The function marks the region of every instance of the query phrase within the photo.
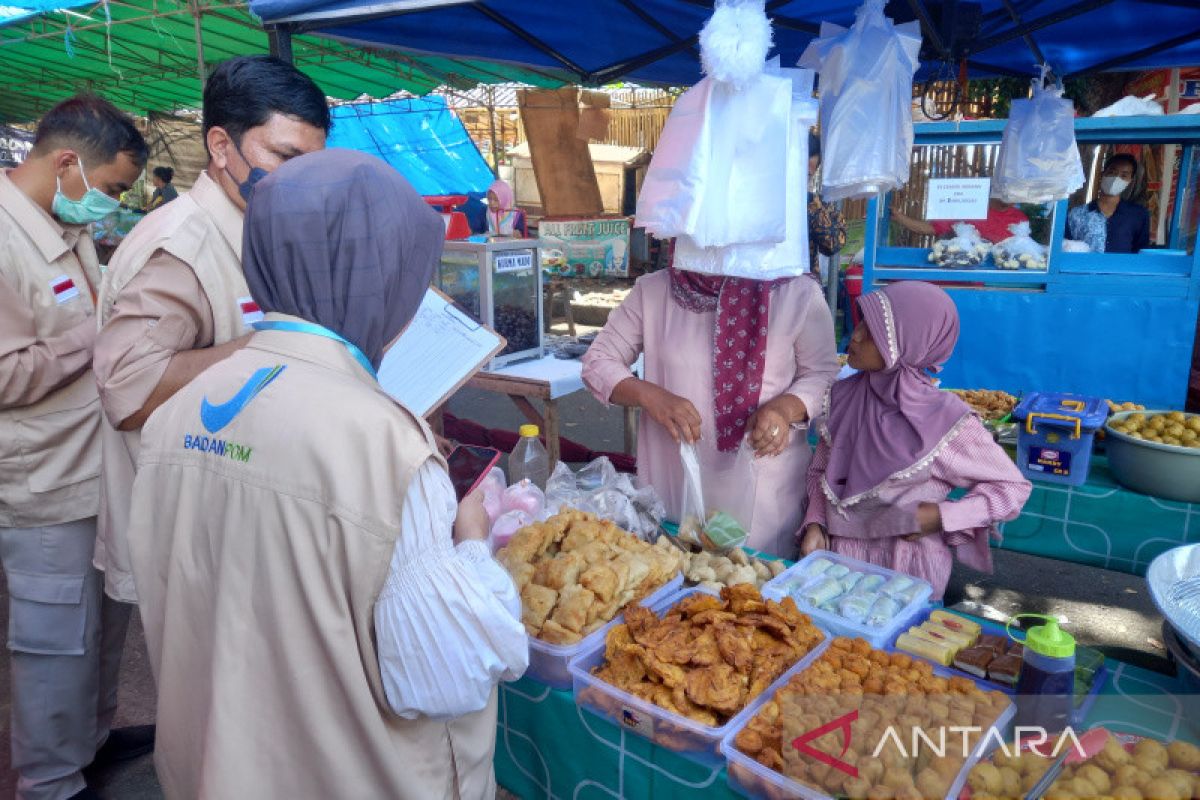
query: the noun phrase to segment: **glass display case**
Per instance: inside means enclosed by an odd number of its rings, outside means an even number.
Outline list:
[[[493,369],[519,361],[540,358],[543,354],[543,287],[538,241],[525,239],[498,239],[485,242],[446,241],[437,277],[437,286],[474,319],[492,328],[507,340],[507,346],[493,359],[488,368]]]

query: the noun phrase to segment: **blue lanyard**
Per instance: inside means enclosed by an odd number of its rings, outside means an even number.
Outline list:
[[[338,334],[322,326],[308,322],[278,321],[267,320],[251,323],[254,329],[260,331],[270,330],[306,333],[319,336],[340,342],[374,379],[378,380],[377,372],[371,362],[358,347]]]

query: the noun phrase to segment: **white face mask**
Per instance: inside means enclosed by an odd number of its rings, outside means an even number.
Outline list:
[[[1129,185],[1129,181],[1123,178],[1116,176],[1105,176],[1101,182],[1101,191],[1108,196],[1116,196],[1121,194]]]

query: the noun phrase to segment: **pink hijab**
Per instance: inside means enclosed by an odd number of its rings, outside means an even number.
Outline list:
[[[515,205],[515,198],[513,190],[507,182],[498,178],[489,187],[488,191],[494,193],[498,201],[498,208],[493,208],[489,207],[488,211],[497,212],[506,212],[512,210]]]
[[[865,323],[887,366],[882,371],[862,372],[832,386],[828,415],[821,429],[832,450],[825,475],[826,489],[846,507],[860,500],[893,476],[928,457],[971,410],[954,394],[937,389],[927,374],[939,372],[951,355],[959,335],[959,320],[953,301],[945,291],[927,282],[903,281],[860,297],[858,302]]]

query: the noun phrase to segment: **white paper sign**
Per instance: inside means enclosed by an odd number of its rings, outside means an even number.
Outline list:
[[[957,221],[986,219],[990,189],[990,179],[930,179],[928,191],[926,220],[948,220]]]

